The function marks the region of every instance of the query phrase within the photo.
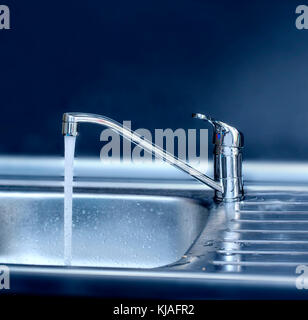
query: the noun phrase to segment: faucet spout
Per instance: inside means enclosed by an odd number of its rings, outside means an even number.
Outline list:
[[[128,140],[140,146],[145,150],[164,160],[171,165],[188,174],[197,180],[205,184],[218,192],[223,193],[223,185],[197,170],[185,162],[164,150],[160,147],[117,122],[107,117],[95,114],[81,113],[63,113],[62,134],[68,136],[76,136],[78,132],[78,123],[89,123],[98,124],[109,128],[115,131]]]

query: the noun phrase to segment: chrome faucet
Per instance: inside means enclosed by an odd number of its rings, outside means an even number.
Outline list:
[[[187,173],[194,178],[215,190],[215,199],[218,201],[237,201],[242,199],[244,194],[243,190],[242,171],[242,159],[243,135],[236,129],[222,122],[198,113],[193,115],[194,118],[205,120],[212,124],[214,128],[214,180],[206,175],[195,169],[185,162],[164,150],[138,134],[123,126],[119,123],[107,117],[95,114],[81,113],[70,113],[63,113],[62,132],[63,135],[76,136],[78,132],[78,123],[90,123],[99,124],[112,129],[128,140],[140,146],[145,150],[164,160],[173,166]]]

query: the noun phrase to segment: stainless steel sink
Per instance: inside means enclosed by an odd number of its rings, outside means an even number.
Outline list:
[[[212,190],[167,165],[152,165],[96,164],[91,160],[75,161],[75,173],[73,211],[73,258],[71,267],[64,266],[63,187],[63,163],[60,159],[0,158],[0,265],[9,265],[12,282],[12,292],[26,294],[80,295],[106,297],[136,298],[145,297],[157,299],[162,297],[188,299],[212,298],[216,299],[235,298],[308,298],[308,291],[296,289],[296,266],[308,264],[308,190],[307,183],[308,166],[304,164],[245,163],[246,198],[241,202],[225,204],[214,204]]]
[[[207,220],[208,210],[198,202],[187,198],[145,195],[122,195],[116,194],[82,193],[75,193],[73,204],[72,266],[150,268],[162,266],[179,260],[192,245],[204,227]],[[63,224],[63,194],[59,192],[47,192],[41,188],[36,191],[30,192],[9,190],[0,192],[0,264],[55,265],[63,265],[63,241],[64,237]]]

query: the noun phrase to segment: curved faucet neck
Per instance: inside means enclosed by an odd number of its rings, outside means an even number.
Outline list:
[[[243,194],[242,185],[237,182],[241,179],[241,174],[239,178],[233,171],[232,178],[229,171],[232,169],[227,165],[221,166],[215,159],[214,164],[215,180],[202,173],[191,166],[187,163],[171,154],[157,145],[146,139],[142,136],[123,126],[116,121],[104,116],[94,114],[72,112],[63,114],[62,131],[62,135],[76,136],[78,133],[78,123],[92,123],[101,125],[109,128],[115,131],[126,139],[141,147],[145,150],[164,160],[171,165],[188,174],[197,180],[205,184],[215,190],[216,198],[218,200],[225,200],[229,201],[241,199]],[[236,152],[231,153],[224,151],[225,143],[216,144],[215,152],[219,154],[221,161],[229,156],[233,157]],[[234,128],[225,124],[224,125],[224,137],[231,133],[235,135],[238,131]],[[224,123],[207,118],[205,118],[215,126],[217,126]],[[232,143],[241,142],[241,139],[232,139]],[[237,164],[241,165],[241,161]],[[221,141],[227,141],[222,139]]]
[[[146,139],[140,135],[125,127],[116,121],[105,116],[85,113],[66,113],[63,115],[62,132],[63,135],[77,136],[78,130],[78,123],[92,123],[102,125],[115,131],[128,140],[140,146],[145,150],[164,160],[168,163],[191,176],[201,182],[207,185],[218,192],[223,192],[223,188],[221,184],[215,181],[206,175],[195,169],[185,162],[164,150],[159,146]]]

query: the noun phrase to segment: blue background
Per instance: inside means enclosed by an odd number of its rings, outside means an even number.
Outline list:
[[[192,112],[203,112],[238,127],[245,135],[245,157],[255,159],[308,160],[308,154],[308,89],[308,31],[295,29],[296,6],[304,2],[281,0],[264,1],[196,0],[124,0],[104,1],[100,0],[0,1],[11,8],[11,30],[0,30],[0,154],[13,154],[63,155],[63,139],[61,135],[61,116],[64,111],[79,111],[103,114],[118,120],[132,120],[133,128],[205,128],[206,125],[190,118]],[[100,128],[85,125],[81,130],[77,154],[99,156],[100,146],[99,138]]]

